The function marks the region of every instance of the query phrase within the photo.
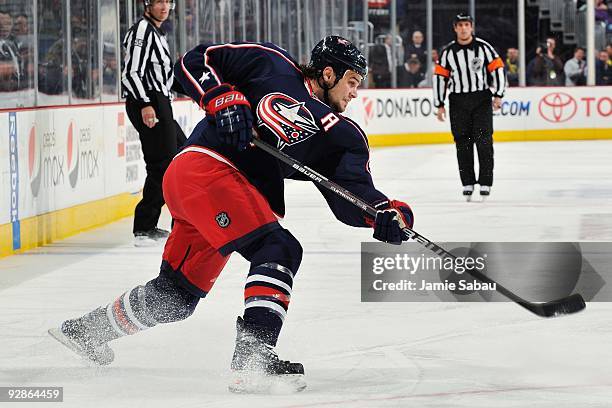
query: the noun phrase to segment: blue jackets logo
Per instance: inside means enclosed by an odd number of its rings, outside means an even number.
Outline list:
[[[264,126],[270,130],[273,134],[279,138],[279,148],[301,142],[307,139],[319,131],[318,127],[311,112],[305,106],[305,102],[299,102],[290,96],[280,93],[272,93],[263,97],[260,101],[257,107],[257,114],[259,118],[259,122],[258,126]]]

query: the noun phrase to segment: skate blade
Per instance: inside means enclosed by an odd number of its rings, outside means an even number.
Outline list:
[[[157,246],[166,241],[165,240],[165,239],[159,241],[148,237],[135,237],[133,242],[135,247],[152,247]]]
[[[232,380],[228,388],[230,392],[241,394],[272,394],[276,395],[291,394],[303,391],[306,387],[306,383],[303,374],[271,375],[266,375],[259,373],[233,373]]]
[[[466,195],[464,196],[466,201],[467,202],[471,202],[472,200],[472,195]]]
[[[91,359],[89,355],[79,346],[62,333],[62,331],[58,328],[52,328],[48,330],[48,334],[53,338],[66,347],[89,363],[93,366],[102,366],[110,364],[113,360],[106,362],[101,362]]]

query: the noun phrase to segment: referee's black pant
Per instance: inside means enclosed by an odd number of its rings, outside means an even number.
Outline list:
[[[492,186],[493,182],[494,153],[493,146],[493,126],[492,95],[489,90],[463,94],[452,93],[449,97],[450,102],[449,113],[452,132],[456,146],[458,165],[462,185],[480,184],[482,186]],[[479,176],[476,180],[474,168],[474,143],[477,147],[479,162]]]
[[[156,227],[159,219],[164,202],[162,187],[163,176],[168,166],[179,148],[186,140],[184,133],[173,117],[172,109],[169,98],[160,93],[154,92],[148,94],[159,121],[152,129],[143,124],[141,112],[142,104],[129,96],[126,101],[126,111],[131,122],[138,132],[146,165],[146,177],[143,190],[143,199],[136,205],[133,228],[133,232],[147,231]]]

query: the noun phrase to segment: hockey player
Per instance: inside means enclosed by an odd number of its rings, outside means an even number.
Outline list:
[[[413,215],[408,204],[389,199],[374,187],[369,168],[369,150],[366,136],[356,123],[341,115],[367,73],[366,59],[348,40],[332,35],[320,41],[313,50],[310,63],[301,67],[282,49],[270,43],[239,43],[198,46],[185,54],[175,67],[175,76],[187,93],[206,113],[206,118],[197,125],[184,148],[171,163],[164,178],[164,196],[175,223],[166,244],[158,277],[123,294],[114,301],[79,318],[65,321],[59,329],[51,329],[51,335],[83,356],[100,364],[109,364],[114,354],[107,344],[111,340],[155,326],[184,319],[192,314],[200,299],[206,296],[232,253],[237,252],[250,262],[244,293],[245,311],[237,320],[236,346],[231,365],[235,378],[229,389],[239,392],[264,392],[278,382],[297,391],[305,388],[303,364],[279,360],[274,350],[291,300],[293,282],[302,259],[302,249],[295,237],[278,223],[277,217],[284,215],[283,182],[285,178],[302,179],[298,173],[250,144],[254,125],[259,136],[380,209],[375,219],[368,219],[362,211],[327,191],[320,189],[334,215],[343,223],[357,227],[373,227],[376,240],[398,244],[404,239],[401,228],[413,225]]]

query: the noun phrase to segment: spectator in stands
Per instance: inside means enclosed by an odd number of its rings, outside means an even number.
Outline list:
[[[508,84],[510,86],[519,86],[519,77],[518,73],[519,69],[519,63],[518,59],[519,55],[519,52],[517,48],[508,48],[505,62],[504,66],[506,73]]]
[[[526,78],[528,86],[543,86],[547,85],[548,77],[548,72],[554,72],[552,64],[548,59],[544,59],[542,51],[542,46],[538,46],[536,49],[536,55],[527,65]]]
[[[33,60],[33,37],[30,33],[30,28],[28,16],[25,14],[20,14],[15,17],[12,34],[16,44],[20,61],[20,71],[22,75],[21,82],[22,88],[33,87],[33,82],[34,67]]]
[[[431,57],[432,63],[431,70],[427,73],[427,67],[422,67],[422,72],[424,69],[424,77],[422,81],[418,85],[419,88],[432,87],[432,81],[433,75],[435,71],[435,66],[439,61],[439,54],[438,49],[432,48]]]
[[[72,91],[74,96],[85,99],[90,98],[96,93],[98,85],[98,80],[97,59],[90,61],[90,50],[92,46],[88,35],[87,20],[83,9],[79,9],[71,13],[71,26],[70,24],[71,35],[72,79]]]
[[[432,55],[431,61],[432,59],[432,64],[435,65],[439,60],[439,53],[437,49],[436,48],[432,48],[431,57]]]
[[[416,54],[412,54],[409,58],[404,64],[403,70],[400,70],[401,75],[398,76],[398,86],[406,88],[414,88],[418,87],[421,82],[425,79],[425,75],[422,71],[421,67],[421,63]]]
[[[103,58],[102,62],[103,68],[103,92],[107,94],[115,94],[117,90],[116,84],[118,68],[114,44],[105,42],[103,45]]]
[[[607,31],[610,31],[612,22],[611,11],[607,4],[606,4],[605,0],[597,0],[596,2],[595,17],[596,21],[603,21],[606,25]]]
[[[388,65],[390,68],[393,64],[392,55],[392,51],[393,37],[391,34],[387,34],[384,39],[384,43],[387,57]],[[404,57],[404,49],[400,46],[396,46],[395,64],[395,69],[398,73],[403,65]],[[391,73],[391,67],[390,70]]]
[[[28,26],[28,15],[21,13],[14,16],[13,20],[12,33],[15,37],[19,35],[27,35],[29,31]]]
[[[598,58],[596,61],[596,85],[612,85],[612,59],[608,54],[607,50],[601,50],[598,54]],[[607,47],[612,50],[612,46]]]
[[[10,14],[2,11],[0,11],[0,39],[9,39],[13,42],[12,36],[13,20]]]
[[[19,55],[16,44],[11,35],[13,23],[11,15],[7,13],[0,12],[0,91],[13,91],[19,88],[20,74],[20,64]]]
[[[79,98],[91,98],[92,96],[91,84],[97,85],[97,70],[92,70],[88,63],[88,47],[89,45],[87,39],[81,36],[73,36],[71,45],[72,67],[72,89],[73,95]],[[91,81],[92,74],[96,76],[96,81]]]
[[[426,50],[423,44],[424,40],[424,36],[422,32],[417,30],[412,33],[412,39],[411,43],[407,44],[405,52],[405,56],[410,56],[414,54],[416,55],[420,62],[421,67],[426,66]]]
[[[563,85],[563,63],[561,59],[556,52],[556,39],[553,37],[547,37],[546,44],[546,48],[542,51],[545,52],[544,57],[548,59],[552,62],[556,76],[556,82],[554,81],[553,85]],[[553,75],[549,75],[550,78]]]
[[[387,53],[384,44],[376,44],[370,48],[369,55],[369,59],[368,63],[369,67],[370,75],[368,75],[369,82],[369,86],[373,88],[390,88],[391,84],[391,74],[387,57]]]
[[[553,37],[548,37],[546,43],[536,48],[536,55],[534,59],[529,62],[527,69],[527,77],[528,85],[533,86],[559,86],[563,84],[563,63],[559,57],[555,54],[556,41]]]
[[[12,31],[12,35],[14,36],[15,40],[20,48],[24,45],[29,47],[32,42],[32,37],[29,31],[29,22],[27,14],[20,14],[15,17],[13,26]]]
[[[565,86],[581,86],[586,85],[586,71],[585,52],[584,48],[580,47],[576,47],[574,51],[574,57],[570,59],[565,63],[564,70],[566,80],[565,81]]]
[[[51,95],[63,94],[66,90],[67,76],[67,66],[64,55],[65,49],[65,40],[62,36],[49,47],[46,53],[41,59],[38,69],[39,73],[39,82],[38,84],[40,92]]]
[[[88,45],[87,30],[84,17],[74,12],[71,17],[71,54],[72,72],[68,73],[68,65],[65,57],[66,49],[66,40],[63,35],[52,44],[42,59],[39,68],[39,90],[47,95],[65,94],[67,90],[67,75],[71,75],[72,93],[78,98],[91,98],[93,92],[89,85],[97,86],[97,67],[92,67],[88,61]]]

